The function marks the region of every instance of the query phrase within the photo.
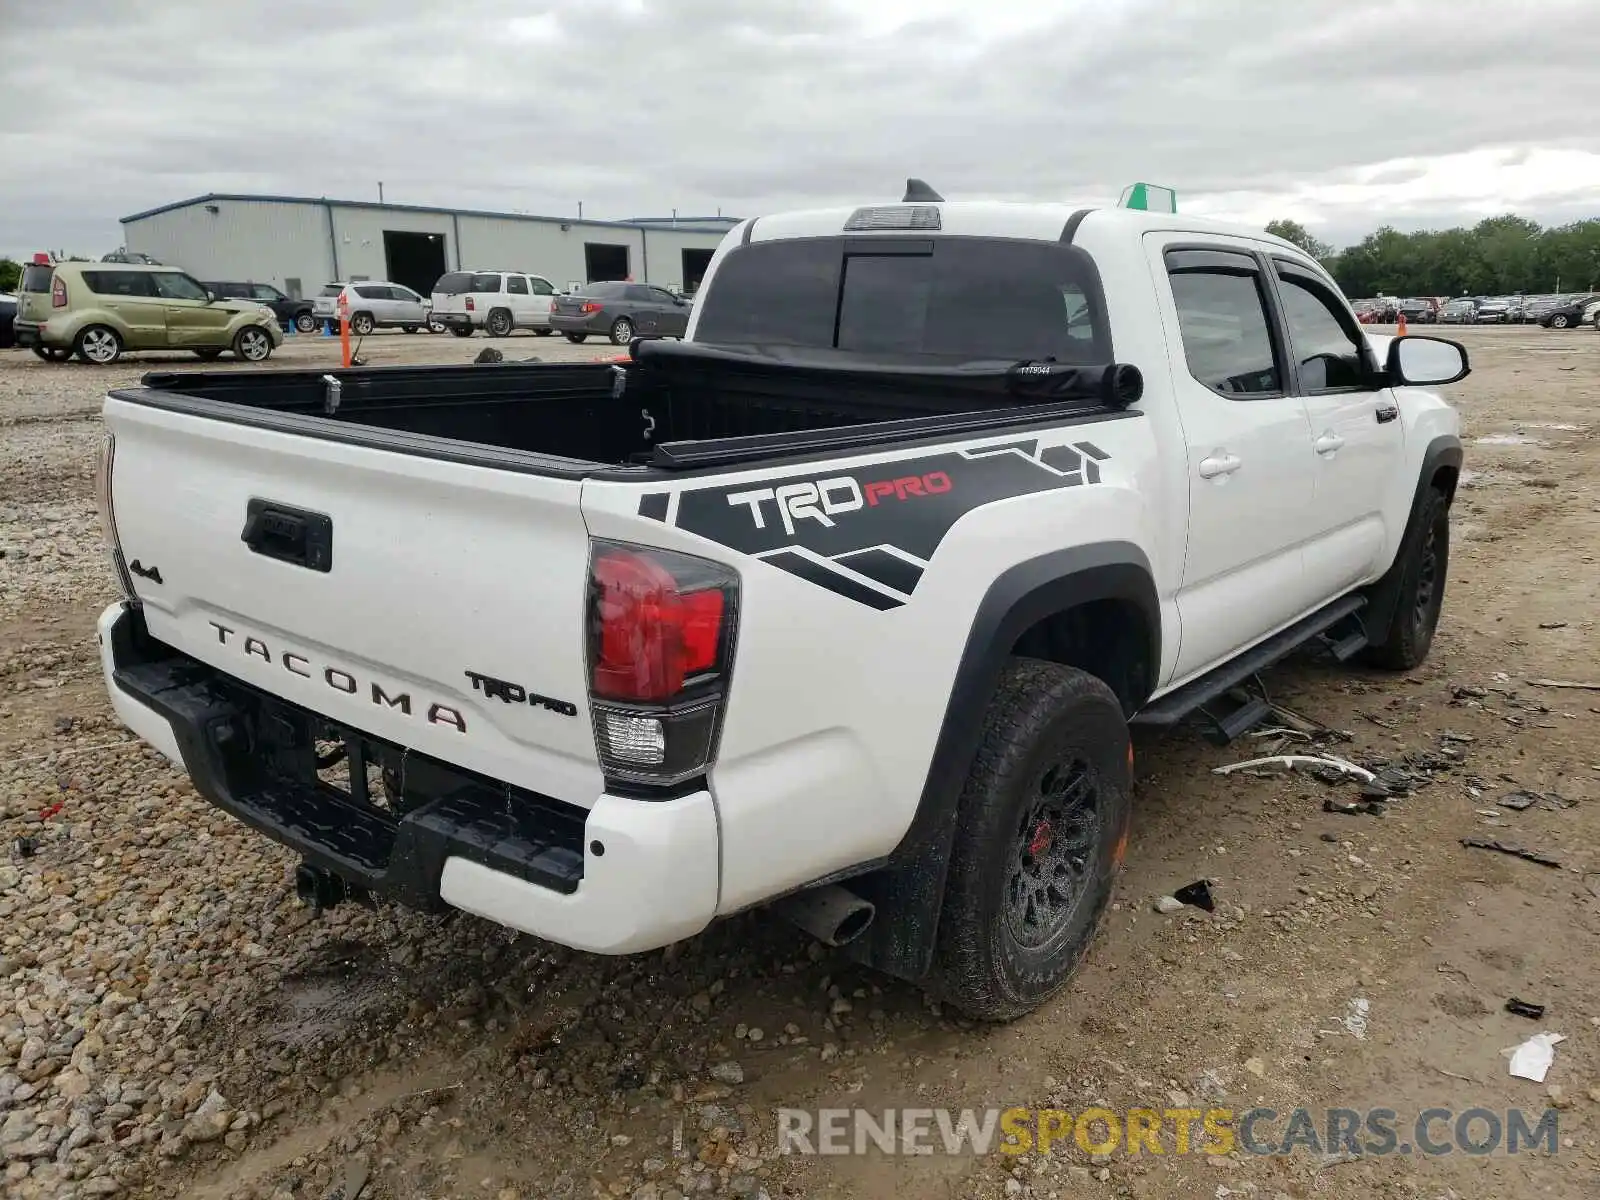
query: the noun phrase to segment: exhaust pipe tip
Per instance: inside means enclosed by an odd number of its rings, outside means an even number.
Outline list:
[[[858,939],[871,925],[875,917],[875,905],[839,885],[826,885],[794,894],[775,903],[774,908],[779,914],[818,940],[832,947],[843,946]]]

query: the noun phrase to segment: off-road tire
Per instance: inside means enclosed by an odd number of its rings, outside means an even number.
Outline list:
[[[1448,570],[1449,546],[1449,503],[1443,491],[1429,486],[1399,556],[1401,576],[1394,611],[1388,625],[1362,653],[1362,661],[1378,668],[1401,671],[1412,670],[1427,659],[1442,606]]]
[[[497,309],[490,312],[487,317],[485,327],[487,334],[492,337],[508,337],[514,330],[514,320],[511,313],[503,309]]]
[[[1108,901],[1132,814],[1129,732],[1120,701],[1103,681],[1081,670],[1039,660],[1018,658],[1009,663],[984,717],[981,741],[963,788],[939,927],[932,991],[969,1016],[988,1021],[1009,1021],[1036,1008],[1064,984],[1089,946]],[[1036,815],[1063,780],[1079,779],[1089,798],[1083,820],[1035,825]],[[1075,884],[1047,920],[1036,883],[1041,874],[1059,880],[1063,871]],[[1028,927],[1027,912],[1042,917]]]
[[[451,325],[449,327],[452,334],[459,338],[469,338],[474,335],[475,330],[472,326]]]

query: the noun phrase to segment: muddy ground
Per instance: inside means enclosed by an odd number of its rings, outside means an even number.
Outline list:
[[[293,900],[289,856],[198,801],[178,772],[125,737],[103,699],[91,622],[111,594],[98,549],[91,476],[101,393],[153,366],[48,366],[25,354],[0,355],[0,1001],[0,1191],[20,1196],[380,1197],[967,1196],[1593,1199],[1600,1181],[1600,691],[1534,686],[1534,679],[1600,682],[1594,629],[1600,593],[1600,334],[1463,329],[1476,369],[1450,392],[1465,416],[1469,469],[1454,509],[1450,587],[1431,661],[1403,678],[1296,660],[1265,676],[1273,699],[1339,732],[1344,757],[1407,766],[1419,786],[1375,815],[1324,812],[1324,801],[1358,799],[1354,784],[1210,773],[1275,739],[1215,748],[1193,730],[1139,742],[1136,822],[1115,907],[1072,986],[1036,1014],[1005,1028],[977,1028],[942,1014],[914,990],[851,966],[780,924],[749,915],[663,952],[618,961],[571,954],[475,920],[345,906],[316,921]],[[1400,1144],[1426,1109],[1556,1112],[1555,1152],[1351,1155],[1324,1143],[1266,1156],[1216,1145],[1092,1156],[1066,1136],[1049,1155],[778,1156],[776,1108],[1090,1107],[1275,1109],[1256,1139],[1282,1138],[1290,1111],[1304,1107],[1324,1135],[1327,1109],[1394,1109]],[[373,361],[466,361],[487,342],[395,335],[368,339]],[[1509,1078],[1504,1051],[1540,1029],[1565,1034],[1545,1085]],[[1212,879],[1218,911],[1154,912],[1154,900],[1199,877]],[[511,356],[591,357],[610,350],[521,337],[499,344]],[[292,341],[274,365],[327,366],[335,349],[317,338]],[[1541,851],[1559,867],[1462,846],[1461,838],[1497,839]],[[1539,1022],[1503,1011],[1511,996],[1547,1006]],[[1435,1143],[1456,1140],[1453,1118],[1428,1125]],[[1522,810],[1498,802],[1519,791],[1533,794]]]

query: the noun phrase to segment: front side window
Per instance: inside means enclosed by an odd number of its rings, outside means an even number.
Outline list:
[[[549,281],[541,277],[527,277],[530,285],[532,294],[542,296],[552,296],[556,294],[556,289]]]
[[[1279,291],[1284,311],[1284,319],[1298,369],[1301,390],[1309,393],[1367,386],[1359,336],[1347,327],[1337,304],[1322,286],[1296,272],[1281,271]],[[1410,302],[1401,302],[1404,309]]]
[[[1244,398],[1282,393],[1282,383],[1270,333],[1259,271],[1250,266],[1230,270],[1224,263],[1172,270],[1173,256],[1169,255],[1169,274],[1187,365],[1194,378],[1224,396]],[[1203,254],[1201,261],[1224,258],[1220,255]],[[1245,263],[1253,262],[1248,257],[1228,255]]]
[[[270,302],[280,300],[285,297],[276,288],[270,285],[263,285],[257,284],[252,287],[253,299]]]
[[[188,276],[179,272],[158,272],[151,275],[158,294],[164,299],[205,301],[209,298],[208,293],[199,283]]]

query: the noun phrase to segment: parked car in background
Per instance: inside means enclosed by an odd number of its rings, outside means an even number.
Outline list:
[[[1458,298],[1448,302],[1440,309],[1439,318],[1441,323],[1452,324],[1473,324],[1478,305],[1476,300],[1468,298]]]
[[[1599,299],[1600,295],[1587,294],[1569,298],[1547,311],[1538,322],[1546,328],[1563,329],[1574,327],[1582,323],[1585,309]]]
[[[408,333],[414,333],[425,326],[432,330],[437,326],[431,315],[432,302],[406,286],[385,281],[362,281],[358,282],[326,284],[313,302],[314,322],[338,321],[338,299],[342,292],[347,295],[350,329],[356,336],[366,336],[378,328],[401,328]]]
[[[14,320],[18,306],[16,297],[9,294],[0,294],[0,349],[10,348],[15,345]]]
[[[156,266],[165,265],[158,260],[151,256],[140,252],[130,251],[123,247],[104,256],[101,261],[108,263],[115,263]]]
[[[549,319],[551,326],[575,343],[581,343],[590,335],[609,337],[613,344],[625,345],[636,336],[683,337],[693,308],[689,302],[659,286],[620,282],[589,283],[577,294],[557,297],[551,309]]]
[[[1408,324],[1425,324],[1438,322],[1438,310],[1433,301],[1423,298],[1409,298],[1398,301],[1396,305],[1397,313],[1404,315]]]
[[[205,283],[206,287],[222,299],[252,300],[273,309],[281,326],[285,328],[293,327],[302,333],[311,333],[317,328],[318,322],[313,310],[313,301],[307,298],[293,299],[271,284],[223,281]]]
[[[1512,301],[1506,298],[1489,298],[1478,304],[1472,320],[1474,324],[1495,323],[1506,323],[1512,320]]]
[[[516,328],[531,329],[540,336],[548,336],[552,331],[550,325],[551,302],[558,290],[545,277],[512,271],[458,271],[445,274],[434,284],[432,296],[435,319],[457,336],[470,337],[480,327],[493,337],[509,336]]]
[[[22,293],[14,326],[17,342],[50,361],[63,361],[75,353],[82,361],[103,365],[113,363],[126,351],[183,349],[209,361],[229,350],[243,360],[262,363],[283,340],[274,311],[248,301],[222,301],[188,274],[173,268],[129,264],[60,262],[31,264],[24,268]]]

